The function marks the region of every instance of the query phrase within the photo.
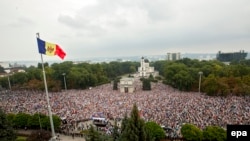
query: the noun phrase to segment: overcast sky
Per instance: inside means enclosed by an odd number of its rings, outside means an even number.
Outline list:
[[[1,42],[0,61],[18,60],[40,60],[36,40],[36,33],[40,32],[40,38],[46,41],[58,44],[67,54],[65,61],[81,58],[112,56],[129,56],[138,55],[142,56],[153,55],[164,55],[168,52],[193,53],[216,53],[220,50],[224,52],[232,52],[241,50],[250,51],[250,0],[0,0],[0,40]],[[59,57],[44,56],[44,60],[60,60]]]

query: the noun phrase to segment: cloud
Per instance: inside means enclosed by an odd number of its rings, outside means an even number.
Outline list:
[[[33,26],[36,24],[29,18],[24,17],[20,17],[18,18],[14,21],[13,22],[8,24],[8,26],[13,27],[20,27],[18,28],[27,27]]]
[[[18,50],[16,54],[21,58],[26,58],[36,51],[34,37],[36,32],[40,32],[42,39],[60,44],[67,52],[67,57],[71,58],[85,56],[117,56],[126,54],[128,55],[165,54],[168,50],[191,52],[200,51],[216,52],[219,50],[225,51],[233,49],[238,50],[240,49],[247,50],[250,45],[249,41],[250,37],[250,0],[201,0],[190,0],[186,1],[180,0],[95,0],[88,1],[78,0],[71,1],[65,0],[55,0],[51,1],[47,0],[40,1],[40,0],[27,1],[23,0],[2,0],[0,3],[0,10],[2,17],[0,20],[0,27],[2,40],[1,44],[8,49],[4,53],[0,53],[1,58],[12,58],[8,54],[13,54],[12,50]],[[15,42],[11,41],[15,37]],[[23,55],[18,55],[21,51]]]
[[[85,30],[91,31],[92,28],[95,32],[95,29],[100,29],[108,32],[109,33],[113,33],[130,26],[136,25],[137,28],[139,24],[140,26],[145,23],[145,12],[138,8],[139,7],[123,4],[123,1],[120,2],[107,0],[105,1],[100,1],[96,5],[92,5],[88,7],[84,7],[77,12],[72,16],[63,15],[63,14],[59,16],[58,21],[66,25],[72,29],[75,29],[79,31],[79,27],[82,32],[87,31]]]
[[[76,21],[75,19],[70,16],[66,15],[60,15],[58,19],[59,22],[63,23],[68,26],[71,27],[75,28],[79,28],[84,27],[82,20],[80,23],[80,21]]]

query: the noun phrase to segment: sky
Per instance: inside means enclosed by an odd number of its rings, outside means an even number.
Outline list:
[[[36,33],[39,33],[41,39],[49,42],[58,44],[67,54],[63,61],[68,61],[83,58],[106,57],[133,56],[164,55],[168,52],[193,53],[217,53],[218,51],[227,52],[236,52],[242,50],[250,52],[250,0],[0,0],[0,41],[1,45],[0,57],[0,61],[5,61],[40,60],[36,39]],[[43,56],[45,61],[56,60],[60,60],[60,57]]]

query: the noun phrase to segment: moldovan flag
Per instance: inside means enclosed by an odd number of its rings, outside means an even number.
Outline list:
[[[42,40],[38,38],[37,39],[39,53],[44,54],[50,56],[58,55],[61,59],[65,59],[64,58],[66,55],[66,53],[61,49],[59,45],[47,42]]]

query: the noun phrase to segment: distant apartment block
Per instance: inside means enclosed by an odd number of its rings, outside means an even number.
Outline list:
[[[180,53],[167,53],[167,60],[172,61],[180,60],[181,58],[181,57]]]
[[[244,60],[246,58],[247,54],[248,53],[244,52],[244,50],[240,50],[239,52],[232,52],[222,53],[220,50],[216,56],[216,59],[222,62],[228,62],[237,61]]]

